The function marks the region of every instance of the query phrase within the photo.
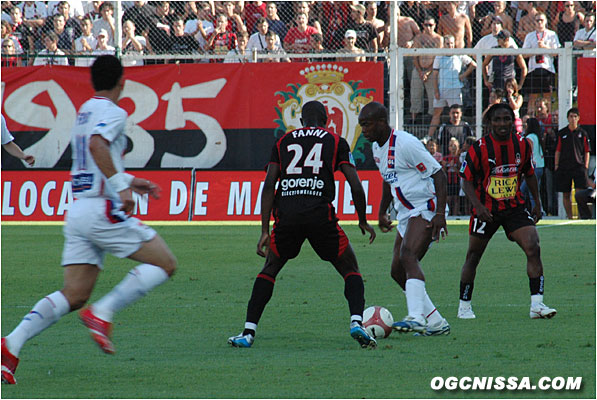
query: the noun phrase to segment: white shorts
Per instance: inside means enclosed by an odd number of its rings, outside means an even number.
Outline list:
[[[435,210],[429,210],[429,207],[427,203],[424,203],[407,212],[399,213],[398,216],[398,223],[397,230],[401,237],[404,238],[408,223],[409,219],[415,217],[420,216],[427,221],[431,221],[435,214],[436,214]],[[445,214],[447,218],[449,212],[449,208],[446,203],[446,207]],[[437,204],[437,200],[435,197],[434,200],[435,204]]]
[[[144,224],[137,218],[124,216],[122,212],[114,212],[111,208],[112,203],[108,199],[98,198],[86,198],[76,200],[72,203],[67,213],[63,230],[65,240],[62,258],[62,265],[81,264],[91,264],[103,268],[104,253],[108,252],[119,258],[125,258],[136,252],[144,242],[150,241],[157,235],[156,231]]]
[[[462,98],[461,88],[456,89],[440,89],[440,99],[434,98],[433,107],[436,108],[450,107],[451,105],[456,104],[463,105]]]

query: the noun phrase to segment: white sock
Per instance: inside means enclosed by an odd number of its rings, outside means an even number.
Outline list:
[[[408,312],[409,316],[413,317],[418,320],[424,320],[425,315],[424,313],[425,291],[425,282],[421,280],[415,279],[408,279],[405,284],[407,305]]]
[[[249,329],[252,330],[256,332],[257,326],[257,324],[249,322],[245,322],[245,329]]]
[[[543,303],[543,295],[541,294],[537,294],[535,295],[531,295],[531,304]]]
[[[22,347],[26,341],[35,336],[58,321],[62,316],[70,312],[70,306],[66,298],[60,291],[56,291],[37,302],[29,313],[25,316],[21,322],[6,338],[6,345],[9,351],[17,358]]]
[[[460,300],[459,304],[459,308],[471,308],[472,301],[471,300],[467,301],[463,300]]]
[[[427,292],[425,290],[425,297],[423,305],[423,309],[424,315],[427,320],[429,326],[437,326],[442,324],[443,318],[440,313],[436,308],[430,298]],[[406,291],[402,291],[406,295]]]
[[[92,313],[104,321],[112,322],[114,313],[129,305],[146,294],[152,289],[168,280],[168,275],[162,268],[148,264],[142,264],[130,270],[125,278],[106,295],[92,305]]]
[[[443,324],[443,318],[440,313],[436,308],[430,298],[427,292],[425,290],[424,306],[423,310],[429,326],[434,327]]]
[[[360,315],[351,315],[350,319],[351,321],[351,323],[355,321],[362,323],[363,321],[363,317]]]

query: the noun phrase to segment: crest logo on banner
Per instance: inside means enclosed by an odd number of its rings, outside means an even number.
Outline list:
[[[278,138],[285,133],[300,127],[301,108],[306,102],[314,100],[320,101],[326,108],[328,115],[328,123],[326,128],[346,139],[357,159],[361,157],[360,147],[357,143],[361,135],[361,128],[358,124],[358,116],[363,106],[373,101],[373,97],[368,95],[376,90],[372,88],[357,88],[363,81],[345,81],[345,75],[349,72],[348,68],[334,64],[319,64],[308,66],[300,71],[300,75],[308,82],[306,83],[287,84],[291,91],[279,91],[275,94],[283,97],[278,102],[276,110],[278,117],[274,122],[278,124],[275,133]]]

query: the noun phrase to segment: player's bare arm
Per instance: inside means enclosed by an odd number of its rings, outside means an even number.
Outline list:
[[[367,221],[366,216],[366,197],[359,177],[354,166],[343,162],[339,168],[346,178],[350,186],[354,204],[356,209],[359,220],[359,226],[363,235],[364,235],[366,230],[370,234],[369,241],[370,245],[374,241],[376,234],[374,230]]]
[[[481,221],[488,222],[493,222],[493,216],[489,210],[484,206],[476,195],[474,187],[472,181],[463,180],[462,188],[465,194],[469,199],[472,205],[475,209],[477,215]]]
[[[3,145],[3,148],[11,155],[15,157],[23,160],[27,162],[29,166],[33,166],[35,162],[35,158],[33,155],[25,154],[19,146],[13,141]]]
[[[96,134],[91,136],[89,148],[96,164],[100,170],[108,179],[116,174],[117,172],[112,159],[110,151],[109,142],[98,134]],[[132,197],[132,192],[129,186],[129,188],[119,191],[118,193],[120,197],[122,204],[121,210],[128,214],[132,212],[135,206],[135,202]]]
[[[273,208],[275,193],[275,186],[280,174],[280,165],[272,163],[269,164],[262,192],[261,203],[261,212],[262,232],[257,247],[257,254],[265,258],[269,252],[270,238],[269,230],[271,213]]]
[[[382,185],[382,197],[380,201],[378,220],[378,225],[381,231],[384,233],[390,232],[393,228],[393,225],[389,214],[387,211],[390,206],[392,202],[392,198],[391,189],[390,185],[384,181]]]
[[[434,183],[435,191],[437,199],[436,214],[428,224],[428,227],[432,227],[432,241],[439,241],[441,235],[443,240],[448,234],[447,226],[445,216],[445,212],[447,192],[447,178],[442,168],[432,175]]]
[[[155,183],[145,179],[135,177],[131,184],[131,189],[139,194],[148,194],[154,198],[159,199],[161,195],[161,187]]]

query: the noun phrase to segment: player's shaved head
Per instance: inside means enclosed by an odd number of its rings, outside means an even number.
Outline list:
[[[321,102],[317,101],[309,101],[303,105],[301,113],[301,119],[303,126],[319,126],[324,127],[327,123],[327,113],[325,107]]]
[[[368,120],[372,119],[377,120],[385,120],[386,122],[389,120],[388,109],[382,104],[378,102],[373,101],[365,105],[361,111],[359,115],[359,120]]]

